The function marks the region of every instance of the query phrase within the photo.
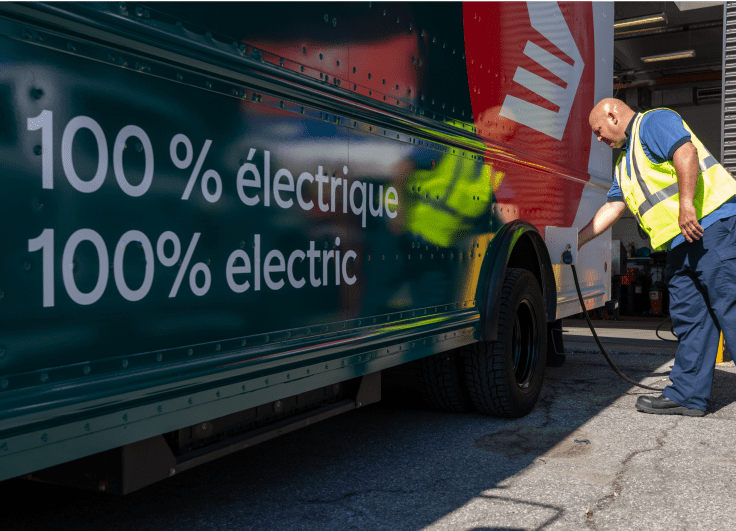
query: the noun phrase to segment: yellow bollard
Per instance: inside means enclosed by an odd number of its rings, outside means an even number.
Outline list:
[[[718,349],[717,353],[716,364],[721,363],[723,363],[723,357],[724,339],[723,334],[721,331]]]

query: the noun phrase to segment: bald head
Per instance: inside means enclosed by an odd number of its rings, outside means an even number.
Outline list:
[[[626,139],[625,132],[628,125],[636,113],[625,103],[619,99],[611,98],[605,98],[598,103],[591,112],[589,118],[589,123],[599,142],[604,142],[612,148],[617,148],[622,147]]]

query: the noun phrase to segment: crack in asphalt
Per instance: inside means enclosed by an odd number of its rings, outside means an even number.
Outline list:
[[[673,424],[665,428],[663,432],[656,440],[656,446],[639,450],[635,450],[628,454],[622,462],[621,467],[611,484],[614,492],[597,500],[593,509],[589,509],[586,515],[586,524],[588,528],[597,531],[597,527],[595,518],[596,514],[610,507],[616,500],[623,489],[622,482],[624,476],[629,468],[629,464],[636,456],[655,451],[659,451],[664,447],[665,441],[670,431],[678,425],[682,418],[678,418],[674,420]]]

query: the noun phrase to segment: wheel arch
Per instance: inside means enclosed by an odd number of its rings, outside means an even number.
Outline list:
[[[541,234],[531,223],[521,220],[515,220],[504,225],[492,240],[490,248],[483,263],[479,277],[478,305],[481,310],[481,318],[480,341],[493,341],[497,340],[498,324],[498,316],[501,300],[501,292],[507,268],[518,268],[530,270],[537,279],[541,287],[545,308],[546,319],[549,324],[556,320],[557,289],[549,252]]]

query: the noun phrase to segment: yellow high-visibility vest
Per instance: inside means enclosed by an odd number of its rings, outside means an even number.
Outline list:
[[[640,138],[640,127],[643,116],[648,113],[640,113],[635,116],[630,139],[628,153],[620,156],[614,172],[627,205],[650,238],[654,250],[665,250],[665,244],[681,232],[678,221],[679,213],[679,186],[677,176],[673,162],[668,160],[658,164],[650,160],[645,154]],[[729,199],[736,194],[736,181],[708,151],[683,120],[684,127],[691,134],[691,141],[698,151],[699,170],[694,202],[698,220],[712,212]],[[628,157],[632,175],[628,175],[627,166]]]

